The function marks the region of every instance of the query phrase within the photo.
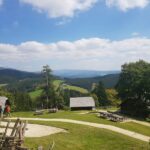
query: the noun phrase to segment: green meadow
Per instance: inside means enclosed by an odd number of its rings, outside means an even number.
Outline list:
[[[102,124],[111,125],[125,129],[139,133],[145,135],[150,136],[150,127],[136,123],[132,122],[128,122],[124,123],[114,122],[104,119],[100,118],[97,114],[98,113],[93,113],[92,111],[89,113],[85,114],[83,114],[87,112],[85,111],[59,111],[56,113],[48,113],[45,111],[46,112],[42,115],[36,116],[32,115],[35,113],[33,112],[16,112],[11,115],[14,117],[20,117],[35,118],[47,118],[51,119],[53,118],[70,119],[82,121],[85,121],[94,123],[98,123]]]
[[[50,146],[53,142],[55,143],[54,150],[148,150],[149,146],[148,143],[140,141],[130,137],[110,131],[102,129],[99,129],[82,125],[71,124],[69,123],[49,122],[35,121],[30,122],[33,123],[40,124],[44,125],[57,127],[66,129],[68,133],[60,133],[40,138],[26,138],[25,141],[25,146],[29,146],[27,147],[32,148],[38,149],[36,148],[41,145],[44,147],[44,150],[48,150],[49,144]]]

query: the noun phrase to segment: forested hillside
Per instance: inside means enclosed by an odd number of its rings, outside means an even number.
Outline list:
[[[115,87],[119,79],[119,74],[109,74],[111,75],[99,76],[101,77],[86,78],[75,78],[73,79],[69,78],[65,78],[65,81],[70,84],[75,86],[79,86],[90,90],[92,87],[93,83],[98,83],[100,81],[104,84],[105,88],[111,88]]]
[[[22,80],[26,78],[33,78],[41,76],[39,75],[41,74],[31,72],[19,71],[19,70],[4,68],[0,68],[0,84],[8,84],[14,82],[18,80]]]
[[[30,91],[34,90],[35,87],[39,85],[37,84],[41,84],[41,79],[42,77],[40,73],[36,73],[30,72],[21,71],[13,69],[0,68],[0,84],[7,84],[10,86],[6,86],[10,89],[14,89],[14,88],[20,91]],[[78,86],[86,89],[91,90],[93,83],[97,83],[100,81],[104,83],[105,88],[111,88],[115,86],[118,81],[119,77],[119,74],[110,74],[108,75],[95,77],[85,78],[65,78],[65,82],[70,85]],[[59,79],[59,77],[54,76],[54,78]]]

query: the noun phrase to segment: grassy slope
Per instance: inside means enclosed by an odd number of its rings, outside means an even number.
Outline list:
[[[31,92],[29,92],[30,97],[33,99],[34,99],[41,95],[41,94],[43,90],[41,89],[37,89]],[[55,80],[53,83],[56,88],[57,88],[62,81],[60,80]]]
[[[64,82],[61,80],[54,80],[53,83],[56,88],[62,83]]]
[[[84,94],[87,94],[88,92],[89,91],[85,89],[80,87],[67,85],[67,87],[66,88],[71,90],[78,91]]]
[[[144,134],[145,135],[150,136],[150,127],[149,127],[135,123],[131,122],[125,123],[120,123],[109,121],[108,120],[97,117],[97,115],[95,114],[78,114],[80,113],[79,111],[75,112],[67,111],[59,111],[58,113],[52,114],[48,114],[46,113],[43,115],[37,117],[46,118],[61,118],[70,119],[86,121],[98,123],[113,125],[121,128],[137,132],[138,133]],[[20,112],[12,114],[13,116],[22,117],[36,117],[34,116],[33,116],[33,112]]]
[[[88,89],[87,91],[86,89],[75,86],[66,85],[65,88],[76,91],[78,91],[85,94],[88,93]],[[30,92],[29,95],[30,95],[32,99],[34,99],[39,96],[40,96],[41,92],[42,94],[42,89],[37,89],[37,90]],[[63,82],[64,81],[59,80],[55,80],[53,83],[56,88],[60,85],[59,84]]]
[[[42,89],[38,89],[34,91],[29,93],[30,97],[33,99],[37,98],[36,97],[40,96],[43,90]]]
[[[84,94],[88,93],[88,90],[85,89],[80,87],[68,85],[66,84],[65,88],[68,89],[81,92],[82,93],[86,93]],[[55,87],[58,87],[60,83],[64,82],[61,80],[55,80],[53,83]]]
[[[0,87],[3,87],[7,85],[8,84],[0,84]]]
[[[47,122],[37,122],[35,121],[31,123],[36,123],[40,124],[49,125],[62,128],[67,129],[68,133],[61,133],[48,136],[40,138],[26,138],[25,142],[27,147],[32,148],[36,148],[40,145],[44,146],[44,149],[47,149],[47,146],[53,142],[51,141],[55,141],[55,146],[54,150],[131,150],[129,149],[136,150],[148,150],[148,143],[143,142],[126,136],[117,133],[102,129],[99,129],[91,127],[86,127],[82,125],[69,124],[65,123]]]

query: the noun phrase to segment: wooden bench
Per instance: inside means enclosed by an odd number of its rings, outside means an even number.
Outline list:
[[[44,114],[44,110],[36,110],[34,113],[34,115],[43,115]]]
[[[56,108],[52,108],[48,110],[48,113],[55,113],[59,110]]]
[[[107,118],[108,117],[108,113],[106,112],[99,112],[101,118]]]
[[[100,113],[100,117],[110,120],[116,122],[120,122],[124,121],[124,117],[118,115],[113,113],[107,112],[98,112]]]

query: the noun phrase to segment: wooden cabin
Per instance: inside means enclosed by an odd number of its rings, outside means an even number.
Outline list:
[[[71,110],[94,110],[95,108],[95,102],[93,98],[91,97],[76,97],[74,98],[70,98],[70,106]]]

